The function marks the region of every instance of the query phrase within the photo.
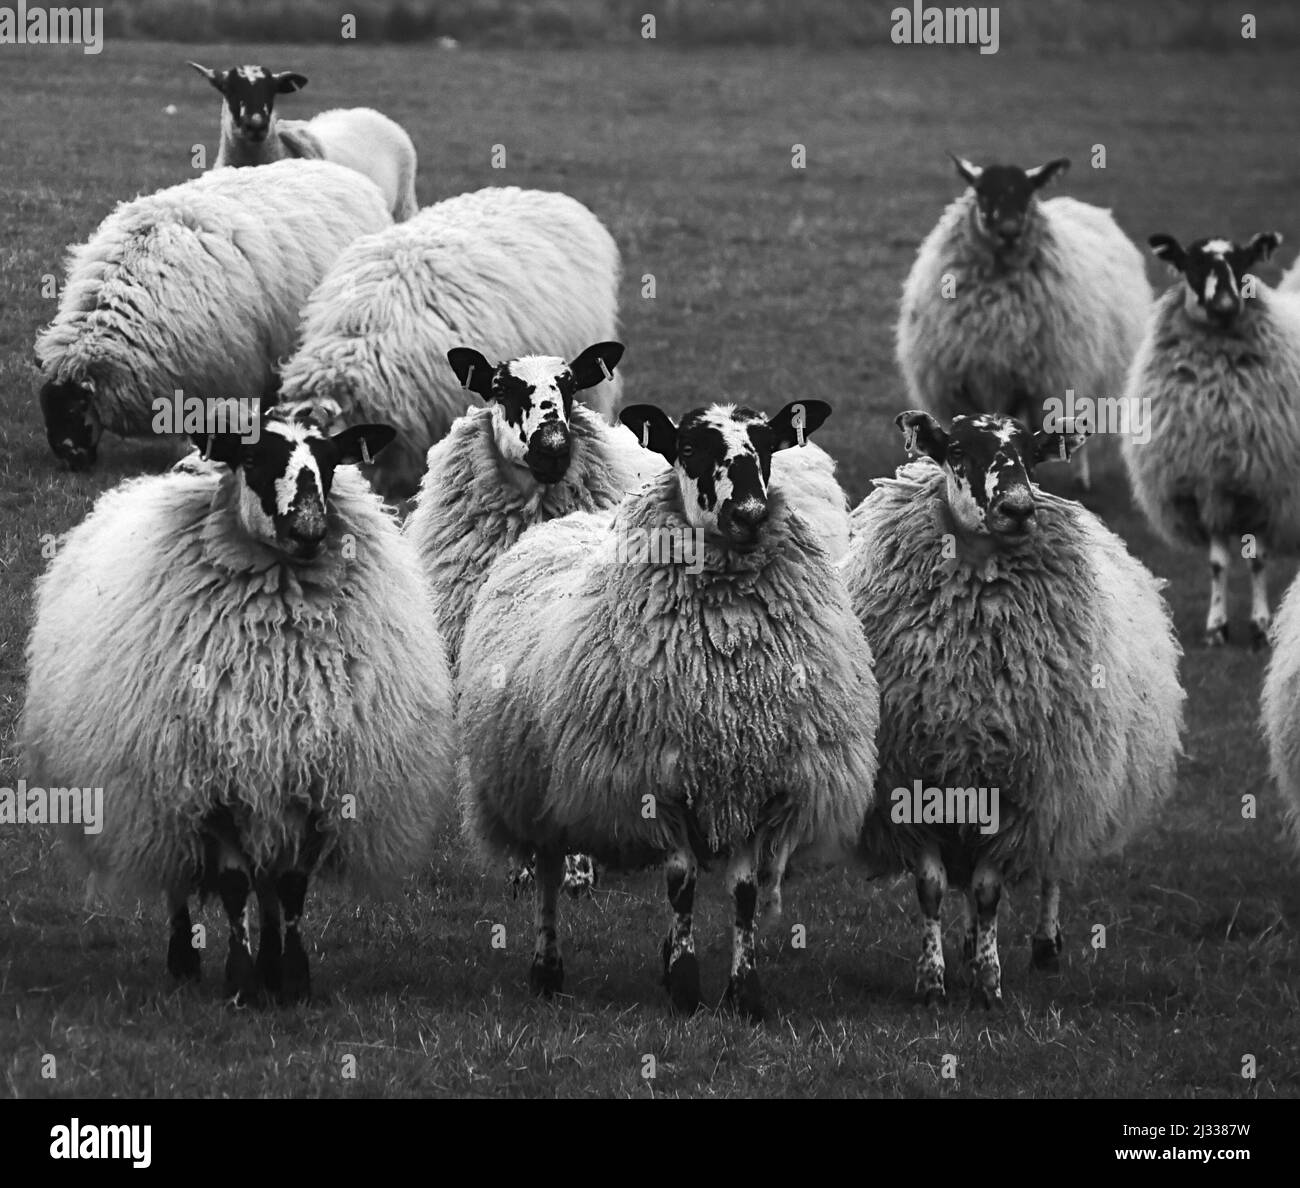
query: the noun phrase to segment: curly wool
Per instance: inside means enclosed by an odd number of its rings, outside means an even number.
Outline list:
[[[382,233],[362,239],[341,256],[304,310],[302,345],[283,370],[282,401],[327,409],[345,425],[373,421],[394,425],[400,434],[377,462],[376,483],[389,498],[409,497],[418,486],[426,453],[466,408],[467,399],[445,359],[448,349],[469,344],[494,360],[536,353],[573,358],[591,344],[616,338],[620,257],[612,237],[590,210],[567,195],[507,187],[486,189],[442,201]],[[621,375],[594,392],[597,410],[607,417],[618,401]]]
[[[105,219],[87,243],[70,249],[66,265],[67,281],[54,322],[39,334],[35,347],[45,380],[93,383],[97,410],[105,428],[122,436],[152,433],[152,401],[178,390],[202,398],[258,398],[269,385],[277,359],[290,353],[296,340],[300,309],[340,252],[356,238],[392,224],[377,188],[352,170],[323,162],[286,161],[260,169],[222,169],[121,205]]]
[[[590,853],[610,867],[640,866],[688,843],[728,850],[759,830],[774,850],[787,842],[826,855],[852,844],[867,806],[876,764],[877,697],[868,648],[841,581],[807,522],[773,491],[763,541],[751,554],[705,547],[703,571],[693,576],[682,563],[621,560],[618,543],[661,530],[688,533],[675,474],[669,472],[626,499],[615,514],[580,513],[533,528],[495,564],[471,612],[462,649],[458,724],[462,733],[461,786],[467,829],[488,850],[520,860],[537,845]]]
[[[295,837],[292,826],[309,807],[322,814],[323,866],[362,883],[383,884],[420,864],[454,785],[450,679],[416,555],[354,468],[337,469],[331,494],[326,551],[313,562],[295,562],[247,537],[237,520],[238,483],[225,469],[136,478],[107,493],[68,538],[36,589],[36,620],[27,648],[28,692],[20,730],[30,778],[49,784],[104,787],[104,829],[99,835],[71,834],[93,871],[126,890],[184,892],[196,874],[201,853],[200,823],[216,806],[231,806],[249,860],[265,864]]]
[[[448,435],[429,450],[427,467],[414,510],[402,530],[416,548],[433,593],[439,627],[454,673],[465,626],[473,601],[493,562],[534,525],[576,512],[611,509],[646,478],[656,456],[641,449],[627,429],[608,426],[587,409],[575,404],[570,420],[571,460],[562,481],[547,486],[534,483],[525,468],[523,482],[534,490],[528,494],[506,473],[512,466],[501,457],[494,439],[491,409],[475,407],[454,422]]]
[[[1114,399],[1123,389],[1127,370],[1139,343],[1153,297],[1141,255],[1106,210],[1063,196],[1033,206],[1014,266],[1007,267],[973,231],[974,192],[968,191],[949,205],[923,244],[905,284],[896,335],[897,358],[912,404],[946,420],[956,415],[992,412],[1018,417],[1037,429],[1042,423],[1042,401],[1073,389],[1077,398]],[[947,275],[955,279],[955,296],[945,296]],[[1016,394],[1018,388],[1034,403],[1026,408]]]
[[[1124,441],[1123,453],[1136,501],[1157,531],[1172,544],[1203,545],[1211,535],[1255,534],[1271,550],[1291,551],[1300,546],[1300,403],[1300,298],[1260,286],[1229,330],[1198,324],[1186,315],[1181,281],[1158,300],[1131,372],[1127,396],[1150,402],[1150,441]]]
[[[947,506],[944,472],[928,460],[901,468],[895,480],[882,480],[854,513],[855,545],[843,568],[853,603],[874,652],[881,702],[876,810],[863,825],[862,853],[876,874],[911,869],[926,842],[937,842],[953,885],[965,885],[980,856],[1001,864],[1009,881],[1046,868],[1050,857],[1063,872],[1117,847],[1174,788],[1184,696],[1176,674],[1180,652],[1158,581],[1128,553],[1122,541],[1079,504],[1037,492],[1037,531],[1023,543],[996,548],[990,560],[960,543],[957,558],[945,558],[945,536],[961,541]],[[891,791],[922,786],[999,788],[1000,831],[986,837],[975,826],[895,824],[891,819]]]
[[[1281,806],[1284,834],[1300,855],[1300,592],[1300,581],[1293,581],[1283,599],[1273,622],[1271,638],[1272,652],[1261,691],[1261,722],[1269,753],[1271,775],[1282,798]]]

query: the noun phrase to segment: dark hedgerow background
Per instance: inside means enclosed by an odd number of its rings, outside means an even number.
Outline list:
[[[821,434],[854,501],[903,458],[891,418],[904,401],[891,350],[899,288],[920,241],[959,186],[943,150],[1028,164],[1067,154],[1075,165],[1056,190],[1111,207],[1132,237],[1283,230],[1290,238],[1264,280],[1294,258],[1300,167],[1294,148],[1296,18],[1285,4],[1257,5],[1258,38],[1243,42],[1237,5],[1004,3],[999,54],[889,44],[887,5],[836,3],[612,4],[590,3],[357,5],[359,39],[339,42],[336,11],[322,5],[114,4],[101,56],[70,47],[0,47],[0,633],[0,787],[23,776],[13,733],[23,694],[23,650],[43,540],[78,523],[102,489],[172,459],[158,443],[107,441],[93,476],[58,472],[46,447],[34,400],[33,335],[55,312],[41,282],[120,200],[191,177],[194,144],[214,152],[219,100],[183,60],[303,70],[308,89],[282,101],[286,116],[367,103],[402,121],[421,152],[421,202],[496,183],[562,189],[588,203],[623,249],[627,399],[660,402],[673,412],[721,396],[772,409],[803,395],[828,399],[836,412]],[[1189,695],[1185,759],[1175,797],[1123,858],[1102,864],[1066,890],[1064,972],[1049,979],[1027,969],[1035,897],[1022,890],[1003,911],[1004,1011],[968,1010],[958,957],[959,905],[948,903],[951,1006],[933,1016],[912,1005],[912,964],[919,942],[912,889],[840,869],[791,883],[784,925],[765,937],[760,961],[773,1019],[757,1030],[720,1013],[673,1021],[658,985],[658,945],[669,919],[657,876],[610,877],[592,899],[562,906],[569,995],[553,1005],[531,1000],[524,984],[532,937],[530,900],[511,901],[497,871],[484,876],[450,829],[426,871],[393,904],[356,903],[338,889],[315,888],[307,910],[317,1001],[297,1011],[234,1011],[219,1000],[225,920],[209,905],[205,981],[198,990],[168,987],[162,907],[88,904],[41,827],[0,826],[0,1079],[7,1094],[903,1095],[1248,1097],[1300,1095],[1300,866],[1277,839],[1279,814],[1256,724],[1262,656],[1200,645],[1206,598],[1204,557],[1161,548],[1130,506],[1122,477],[1111,473],[1087,500],[1170,585]],[[728,914],[717,874],[705,878],[697,931],[707,995],[722,995],[729,952]],[[384,43],[402,24],[461,45]],[[1245,574],[1234,571],[1234,631],[1246,634]],[[637,36],[643,10],[659,17],[657,40]],[[491,169],[492,145],[507,147],[507,169]],[[806,146],[807,169],[791,168],[792,145]],[[1258,818],[1242,819],[1245,793],[1258,797]],[[1096,144],[1106,147],[1106,169],[1089,167]],[[1293,566],[1278,565],[1273,588],[1280,594]],[[125,39],[184,35],[185,43]]]

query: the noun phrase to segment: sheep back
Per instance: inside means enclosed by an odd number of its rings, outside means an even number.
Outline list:
[[[1261,692],[1261,722],[1268,748],[1271,775],[1280,794],[1283,830],[1290,843],[1300,855],[1300,596],[1297,592],[1300,582],[1293,581],[1281,602],[1272,625],[1272,651]]]
[[[495,564],[470,613],[461,654],[458,719],[463,734],[461,785],[466,827],[487,851],[523,858],[537,845],[589,852],[614,868],[652,862],[678,846],[726,850],[759,829],[774,846],[785,842],[827,855],[851,845],[871,796],[878,706],[870,654],[841,582],[809,525],[774,492],[763,543],[747,556],[705,547],[702,572],[692,576],[683,565],[621,559],[618,544],[664,530],[686,533],[675,474],[668,473],[627,498],[614,514],[581,513],[532,528]]]
[[[27,648],[29,688],[20,731],[30,773],[47,784],[104,787],[104,828],[99,835],[70,834],[90,869],[126,890],[184,890],[198,868],[200,822],[215,806],[230,806],[251,861],[269,862],[308,808],[320,813],[324,869],[380,885],[422,861],[454,780],[449,676],[416,555],[353,467],[335,472],[329,515],[330,550],[311,564],[292,565],[234,528],[238,487],[231,472],[214,468],[134,479],[105,494],[87,519],[72,531],[37,588],[35,624]]]

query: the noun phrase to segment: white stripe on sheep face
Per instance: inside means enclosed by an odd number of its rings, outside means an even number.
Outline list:
[[[1261,260],[1266,260],[1283,240],[1279,232],[1257,233],[1247,245],[1242,246],[1223,238],[1214,237],[1197,240],[1184,249],[1172,236],[1161,234],[1151,236],[1148,241],[1155,255],[1170,265],[1184,280],[1184,311],[1193,321],[1227,327],[1241,315],[1249,298],[1248,270]]]
[[[369,461],[393,439],[396,431],[385,425],[358,425],[328,438],[314,424],[279,420],[273,414],[263,419],[258,440],[246,443],[237,434],[200,435],[194,441],[212,460],[229,466],[237,475],[240,523],[250,537],[296,560],[309,561],[319,554],[325,544],[328,526],[328,502],[336,466]]]
[[[723,403],[688,412],[677,425],[654,405],[633,405],[620,414],[621,421],[635,433],[643,446],[663,455],[674,467],[681,495],[684,516],[692,528],[735,549],[748,550],[760,543],[762,527],[767,518],[771,454],[801,443],[829,416],[829,406],[817,400],[790,403],[771,419],[748,408]]]

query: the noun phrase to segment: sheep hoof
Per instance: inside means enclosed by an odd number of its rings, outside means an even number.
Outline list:
[[[1207,647],[1217,647],[1226,645],[1229,640],[1229,627],[1226,622],[1215,628],[1207,628],[1205,636],[1205,643]]]
[[[752,966],[739,976],[733,974],[729,980],[725,998],[725,1003],[750,1023],[762,1023],[764,1016],[764,1011],[760,986],[756,971]]]
[[[198,982],[200,978],[201,966],[201,955],[199,950],[193,947],[188,936],[176,936],[169,943],[167,957],[167,970],[176,980]]]
[[[671,957],[673,940],[666,938],[662,946],[663,972],[663,983],[669,994],[673,1012],[690,1015],[699,1008],[701,1002],[698,963],[693,952],[681,952],[674,962]]]
[[[1251,626],[1251,652],[1259,652],[1267,650],[1269,646],[1269,629],[1267,625],[1262,626],[1258,623],[1253,622]]]
[[[973,1006],[989,1010],[996,1008],[1001,1008],[1003,1004],[1001,991],[999,986],[990,986],[978,981],[972,988],[971,995],[971,1002]]]
[[[1060,969],[1059,955],[1062,949],[1062,938],[1059,930],[1053,938],[1035,935],[1032,939],[1032,964],[1035,969],[1049,973],[1057,973]]]
[[[529,987],[534,995],[548,998],[563,991],[563,964],[559,954],[536,954],[529,971]]]

